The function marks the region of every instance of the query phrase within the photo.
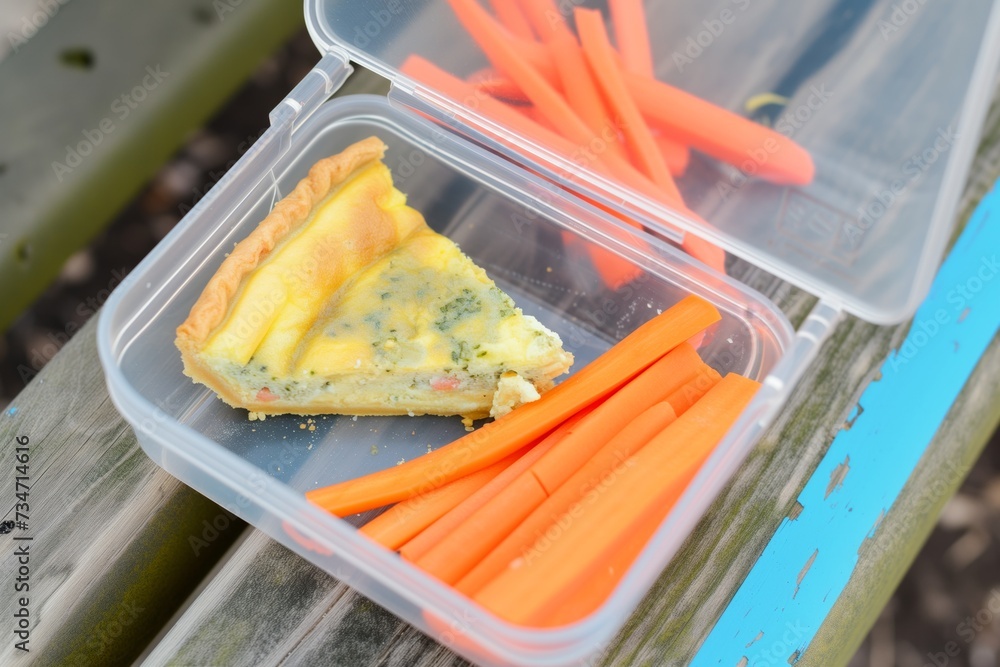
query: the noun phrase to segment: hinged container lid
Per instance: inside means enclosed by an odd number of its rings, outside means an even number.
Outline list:
[[[993,88],[1000,47],[1000,13],[994,0],[952,3],[915,0],[720,0],[708,3],[691,0],[653,0],[645,3],[657,78],[732,111],[766,122],[807,149],[816,163],[815,181],[804,187],[777,186],[748,176],[767,160],[766,147],[748,153],[745,163],[734,167],[697,154],[678,184],[688,207],[711,225],[706,225],[590,173],[573,178],[573,186],[676,239],[679,232],[696,234],[857,316],[879,324],[897,323],[912,315],[926,293],[948,241],[951,224]],[[448,0],[391,0],[341,1],[306,0],[308,30],[322,53],[347,57],[391,79],[395,90],[417,107],[460,130],[495,138],[508,157],[537,166],[560,162],[545,148],[498,126],[468,100],[449,99],[409,78],[399,69],[413,53],[462,78],[489,65],[484,53],[459,23]],[[605,1],[553,0],[571,23],[575,5],[601,9],[611,25]]]

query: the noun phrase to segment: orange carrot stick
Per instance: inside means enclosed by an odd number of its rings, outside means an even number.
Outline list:
[[[474,513],[449,535],[416,561],[417,566],[445,583],[454,584],[494,547],[501,539],[515,528],[537,507],[547,498],[546,490],[530,472],[524,472],[497,496]]]
[[[553,85],[519,53],[515,45],[504,37],[495,24],[491,23],[492,19],[475,0],[448,0],[461,22],[477,41],[495,67],[510,76],[513,81],[518,84],[537,109],[579,149],[585,149],[598,144],[605,147],[609,144],[594,133],[570,106]],[[596,167],[599,162],[605,163],[618,178],[626,182],[634,182],[628,164],[605,148],[605,152],[592,158],[595,164],[587,166]],[[653,196],[692,217],[697,217],[687,209],[676,187],[665,187],[661,182],[655,182],[654,188],[659,191]],[[672,180],[664,167],[667,179]]]
[[[721,318],[717,308],[693,294],[641,326],[597,359],[548,392],[539,400],[522,406],[504,417],[488,424],[448,445],[405,463],[359,478],[308,492],[309,500],[333,513],[341,516],[398,502],[483,468],[520,449],[578,412],[613,392],[654,363],[670,350]]]
[[[607,149],[622,158],[626,157],[625,149],[618,139],[618,124],[613,121],[606,109],[599,90],[592,76],[576,39],[567,31],[553,36],[546,42],[554,56],[561,83],[568,103],[572,109],[576,110],[592,132],[603,139]]]
[[[566,24],[554,0],[519,0],[522,10],[535,31],[543,40],[553,57],[563,90],[571,107],[577,111],[593,132],[605,139],[609,148],[622,158],[626,157],[622,145],[617,141],[618,125],[610,117],[598,87],[591,74],[577,39]]]
[[[571,233],[565,231],[562,235],[565,246],[570,250],[581,247],[589,255],[594,266],[603,283],[611,289],[616,290],[629,283],[642,274],[643,270],[631,261],[605,248],[592,243],[588,243]],[[607,211],[617,217],[622,218],[621,214],[613,211]],[[629,224],[637,226],[634,221],[628,220]],[[634,245],[642,244],[641,239],[637,244],[633,241]]]
[[[524,114],[534,122],[552,132],[557,132],[557,128],[551,125],[546,117],[538,111],[536,107],[527,105],[518,108],[519,111]]]
[[[466,574],[455,585],[456,589],[470,596],[476,593],[544,535],[545,531],[564,515],[572,516],[588,503],[599,497],[606,480],[611,480],[617,475],[616,471],[626,460],[676,419],[675,412],[669,403],[661,401],[643,412],[600,448],[598,452],[536,508]]]
[[[664,400],[704,372],[705,364],[691,345],[684,341],[608,398],[580,423],[579,427],[531,467],[531,471],[548,493],[554,493],[574,472],[582,467],[607,442],[652,405]]]
[[[516,480],[458,526],[417,562],[422,569],[445,582],[454,583],[467,573],[498,544],[550,494],[554,492],[608,442],[646,409],[682,387],[700,372],[704,364],[690,345],[683,343],[666,355],[607,399]]]
[[[680,177],[685,173],[690,161],[690,149],[679,141],[662,132],[654,133],[654,140],[666,163],[671,174],[676,177]]]
[[[556,613],[575,591],[597,576],[600,567],[628,545],[630,536],[654,520],[650,517],[663,517],[685,488],[693,472],[699,468],[750,401],[759,384],[731,373],[712,389],[708,394],[623,464],[614,482],[606,486],[598,499],[565,522],[556,538],[545,537],[534,544],[524,557],[517,559],[475,595],[474,599],[504,619],[521,624],[539,624]]]
[[[491,0],[490,4],[501,23],[513,34],[523,39],[531,40],[535,39],[535,35],[530,24],[516,3],[511,0]]]
[[[532,465],[554,445],[567,435],[577,422],[590,412],[591,408],[587,408],[569,419],[535,445],[530,447],[526,453],[510,466],[460,504],[456,506],[402,546],[399,550],[404,559],[415,562],[435,545],[449,534],[469,516],[508,486],[522,473]]]
[[[485,67],[468,76],[466,80],[472,86],[493,96],[509,101],[521,103],[529,102],[521,89],[508,78],[504,76],[491,67]]]
[[[661,81],[626,71],[622,73],[622,77],[639,110],[653,129],[670,133],[676,141],[689,146],[709,156],[742,169],[749,175],[781,185],[808,185],[815,177],[815,165],[811,155],[795,141],[769,128]],[[546,77],[550,82],[559,82],[558,74],[553,63],[552,78]],[[516,83],[508,80],[503,85],[519,89]]]
[[[565,158],[577,160],[582,147],[524,115],[517,109],[489,96],[486,91],[481,90],[445,71],[420,56],[411,55],[402,64],[401,71],[418,82],[459,103],[466,108],[479,111],[489,118],[539,145]],[[647,187],[656,188],[650,181]],[[597,171],[602,171],[596,163]]]
[[[607,34],[601,13],[597,10],[589,10],[577,7],[575,11],[577,28],[585,56],[607,100],[623,123],[623,130],[636,161],[650,178],[670,195],[680,199],[680,195],[650,130],[630,95],[616,63],[616,56]]]
[[[559,93],[517,49],[497,28],[488,13],[474,0],[448,0],[460,22],[478,43],[494,67],[506,74],[521,87],[525,94],[549,121],[560,128],[569,139],[580,146],[588,146],[593,138],[593,133]]]
[[[607,599],[641,552],[664,519],[670,507],[676,503],[684,489],[689,485],[697,471],[697,466],[678,476],[677,482],[672,485],[673,493],[666,497],[663,515],[652,513],[638,524],[635,530],[626,537],[620,548],[612,552],[595,564],[593,576],[568,596],[551,615],[540,621],[542,627],[558,627],[581,620],[598,609]]]
[[[783,185],[806,185],[813,180],[815,168],[811,155],[793,140],[771,129],[660,81],[625,71],[623,77],[625,85],[642,113],[650,123],[659,126],[684,143],[710,156],[743,169],[749,174]]]
[[[608,152],[601,153],[592,149],[589,144],[578,144],[542,126],[528,118],[514,108],[499,101],[439,68],[422,57],[410,55],[401,67],[401,72],[469,109],[475,110],[540,146],[595,172],[615,179],[653,200],[664,203],[695,219],[697,215],[667,197],[663,191],[626,161]],[[563,177],[572,180],[578,178],[575,172],[563,172]],[[603,139],[593,138],[599,146],[603,146]],[[628,222],[633,225],[638,226],[633,220]]]
[[[667,397],[666,401],[670,404],[678,416],[682,415],[689,409],[721,380],[719,373],[705,364],[697,375]]]
[[[690,233],[686,233],[681,246],[687,253],[709,266],[715,269],[722,274],[725,274],[725,251],[711,243]]]
[[[517,109],[497,100],[418,56],[410,56],[400,68],[403,73],[471,109],[479,110],[485,115],[544,148],[604,175],[614,178],[652,199],[665,203],[694,219],[700,219],[697,215],[668,198],[662,190],[627,162],[609,151],[595,154],[589,147],[576,144],[525,115]],[[605,283],[616,288],[635,277],[635,267],[621,261],[603,261],[600,256],[601,248],[594,247],[590,252]],[[725,252],[699,239],[683,244],[688,252],[723,273]],[[628,217],[612,211],[614,215],[632,226],[641,227]],[[571,172],[563,172],[566,178],[573,180],[578,176]],[[597,138],[598,148],[606,143]],[[502,137],[496,137],[502,141],[507,141]]]
[[[526,111],[500,102],[437,67],[419,56],[409,56],[400,69],[407,75],[471,109],[479,110],[486,116],[564,158],[591,168],[598,173],[615,178],[654,199],[663,200],[662,192],[650,181],[626,161],[613,155],[600,155],[601,143],[594,148],[577,146],[547,126],[544,119],[533,119],[537,111],[533,106]],[[605,284],[616,289],[629,282],[642,272],[634,264],[592,243],[586,248]],[[566,180],[575,181],[578,177],[576,171],[559,171]],[[632,226],[640,227],[636,222],[612,211],[610,211]],[[615,168],[615,175],[611,175],[608,164]],[[496,136],[502,142],[510,144],[503,136]]]
[[[554,0],[513,0],[513,3],[519,5],[524,15],[535,32],[543,41],[560,34],[571,34],[569,27]]]
[[[519,459],[525,453],[521,450],[490,466],[423,494],[409,499],[393,506],[360,528],[360,532],[391,550],[396,550],[450,510],[463,502]]]
[[[654,69],[648,29],[643,0],[609,0],[609,6],[617,44],[625,69],[652,78],[654,74]]]

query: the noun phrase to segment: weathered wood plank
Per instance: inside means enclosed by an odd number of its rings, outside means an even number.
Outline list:
[[[0,302],[0,328],[4,328],[55,277],[66,258],[94,236],[176,150],[190,131],[200,126],[265,57],[302,25],[301,4],[270,0],[195,0],[136,3],[119,0],[77,0],[67,3],[51,2],[44,28],[5,59],[0,74],[0,192],[0,285],[20,285],[20,290],[8,291]]]
[[[28,530],[0,536],[4,556],[0,561],[0,578],[11,592],[0,597],[0,614],[10,620],[19,607],[13,587],[19,564],[12,554],[19,544],[30,544],[29,584],[30,636],[27,655],[16,650],[11,640],[0,643],[0,664],[79,665],[127,664],[141,652],[243,529],[245,525],[158,468],[139,448],[132,430],[125,424],[108,398],[95,346],[96,322],[91,322],[69,343],[0,416],[3,473],[0,477],[0,495],[7,505],[2,520],[15,520],[15,437],[30,438]],[[205,522],[227,527],[214,533],[216,539],[192,545],[191,538],[212,537]],[[13,537],[32,536],[32,542],[14,542]]]
[[[1000,393],[1000,337],[997,337],[982,360],[927,451],[924,458],[889,512],[883,518],[873,536],[859,553],[859,562],[850,581],[799,663],[804,666],[846,664],[856,651],[916,557],[935,525],[943,507],[958,489],[1000,423],[1000,404],[995,400]]]

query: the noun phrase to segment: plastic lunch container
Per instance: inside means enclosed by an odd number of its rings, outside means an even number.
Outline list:
[[[748,99],[780,100],[773,115],[774,126],[806,147],[816,160],[817,179],[805,188],[780,187],[750,178],[756,157],[738,169],[697,157],[680,184],[688,206],[712,225],[700,224],[564,161],[479,115],[474,100],[451,100],[408,79],[397,68],[413,52],[462,77],[488,64],[443,0],[305,1],[306,22],[323,58],[271,115],[271,126],[237,164],[114,292],[100,315],[98,345],[111,396],[149,456],[167,471],[469,659],[488,664],[559,665],[583,662],[613,637],[767,427],[842,312],[881,324],[899,323],[914,313],[936,270],[991,93],[1000,47],[1000,2],[972,0],[955,5],[917,0],[742,0],[646,2],[658,77],[718,105],[742,112]],[[182,375],[173,333],[232,244],[245,237],[315,161],[374,133],[390,146],[386,158],[397,185],[434,228],[450,237],[524,309],[560,334],[580,368],[656,313],[693,292],[721,309],[724,319],[701,353],[719,372],[737,372],[762,381],[764,385],[603,607],[577,624],[550,630],[509,624],[355,532],[365,516],[340,520],[306,502],[303,492],[410,460],[465,433],[457,417],[315,418],[316,430],[300,429],[303,418],[286,416],[255,423]],[[673,246],[687,234],[698,235],[818,297],[817,305],[796,331],[769,299],[690,258]],[[639,278],[613,291],[604,285],[580,249],[591,245],[619,255],[643,270]],[[389,97],[351,96],[325,102],[350,74],[352,59],[392,80]],[[540,173],[643,222],[645,230],[633,229],[543,178]],[[568,13],[579,4],[607,9],[599,2],[556,1]]]

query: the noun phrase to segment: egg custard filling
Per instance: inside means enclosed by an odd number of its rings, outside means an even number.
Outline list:
[[[186,375],[214,390],[229,405],[250,410],[253,417],[276,414],[421,415],[499,416],[553,387],[553,379],[568,370],[573,360],[556,335],[533,317],[524,314],[502,290],[449,239],[433,231],[393,185],[391,174],[381,160],[386,147],[374,136],[317,163],[297,186],[224,261],[176,333]]]

